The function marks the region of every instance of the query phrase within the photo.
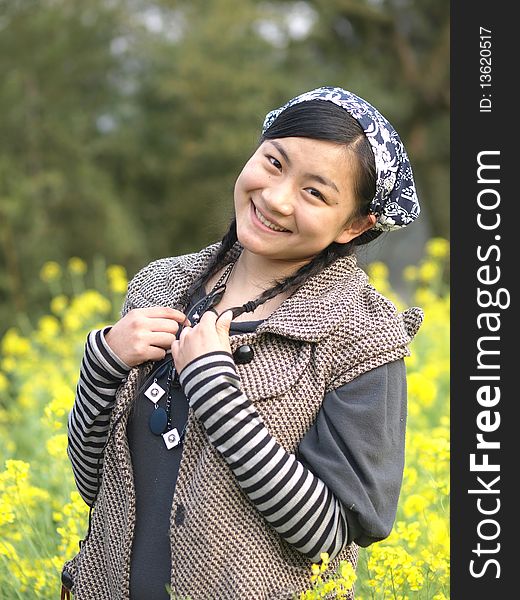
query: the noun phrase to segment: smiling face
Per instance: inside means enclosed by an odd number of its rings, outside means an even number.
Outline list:
[[[294,263],[306,263],[332,242],[346,243],[373,225],[374,217],[352,218],[358,213],[354,190],[356,167],[352,153],[344,146],[332,142],[298,137],[288,137],[264,141],[245,165],[236,182],[234,192],[238,239],[245,249],[264,257]]]

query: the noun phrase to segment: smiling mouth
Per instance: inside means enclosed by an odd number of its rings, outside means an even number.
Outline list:
[[[281,227],[275,224],[270,221],[265,217],[264,217],[253,203],[253,208],[255,215],[260,222],[269,229],[273,231],[280,232],[289,232],[289,230]]]

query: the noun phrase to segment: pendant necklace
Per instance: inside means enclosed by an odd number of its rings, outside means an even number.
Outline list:
[[[145,384],[146,388],[144,394],[154,405],[154,409],[150,415],[149,420],[149,428],[152,433],[157,436],[162,436],[165,446],[169,450],[179,445],[182,441],[186,432],[187,426],[187,420],[181,433],[173,425],[172,402],[172,397],[176,374],[171,356],[167,361],[162,364],[154,371]],[[159,405],[159,401],[166,395],[166,407]],[[151,385],[149,382],[153,377]],[[166,376],[166,382],[163,381]]]
[[[172,388],[178,381],[178,375],[174,366],[171,355],[164,363],[159,365],[151,374],[141,389],[146,388],[144,394],[155,406],[149,418],[149,429],[155,436],[162,436],[166,447],[169,450],[179,445],[182,441],[186,432],[187,421],[180,435],[177,428],[173,426],[172,403]],[[197,324],[204,313],[220,302],[226,289],[227,282],[235,264],[234,262],[228,265],[223,274],[209,293],[192,307],[187,316],[192,326]],[[166,394],[166,407],[160,406],[159,402]],[[182,329],[182,324],[177,333],[178,338]],[[167,376],[165,384],[161,381]]]
[[[222,275],[213,287],[211,291],[194,305],[188,313],[187,318],[193,326],[197,324],[202,316],[208,309],[212,308],[219,303],[222,299],[226,290],[228,280],[237,261],[229,263]],[[177,336],[180,334],[180,328]]]

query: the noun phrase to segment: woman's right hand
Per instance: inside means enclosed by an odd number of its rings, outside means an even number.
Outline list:
[[[133,367],[150,360],[156,361],[161,360],[166,356],[166,351],[169,350],[179,328],[179,324],[185,323],[187,317],[180,311],[167,307],[157,307],[133,309],[112,326],[105,336],[105,339],[112,350],[128,366]]]

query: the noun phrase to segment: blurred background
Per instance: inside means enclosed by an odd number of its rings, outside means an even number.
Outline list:
[[[29,327],[48,311],[51,293],[41,274],[44,264],[66,265],[72,257],[87,267],[91,278],[111,264],[122,265],[129,277],[152,259],[194,251],[220,237],[231,218],[233,181],[256,145],[265,113],[304,90],[323,85],[340,85],[369,100],[390,120],[400,134],[411,158],[422,206],[422,216],[410,229],[382,236],[366,249],[360,260],[384,260],[397,290],[402,266],[419,261],[427,238],[449,236],[449,0],[315,0],[303,1],[203,0],[143,2],[139,0],[0,0],[0,336],[11,326]]]
[[[62,564],[74,556],[88,528],[87,506],[76,491],[67,452],[67,416],[72,405],[87,332],[118,321],[129,278],[153,259],[197,250],[221,237],[232,215],[234,180],[257,144],[265,114],[297,94],[322,85],[340,85],[373,103],[396,127],[411,158],[422,207],[421,217],[409,228],[385,234],[361,250],[360,259],[375,287],[403,310],[410,304],[422,307],[426,317],[407,358],[408,420],[405,472],[395,526],[387,539],[360,552],[356,600],[446,600],[450,597],[449,362],[449,0],[316,0],[302,1],[204,0],[143,2],[139,0],[0,0],[0,600],[57,598]],[[309,591],[298,600],[329,597],[319,579],[309,580]],[[341,568],[333,585],[345,580]]]

